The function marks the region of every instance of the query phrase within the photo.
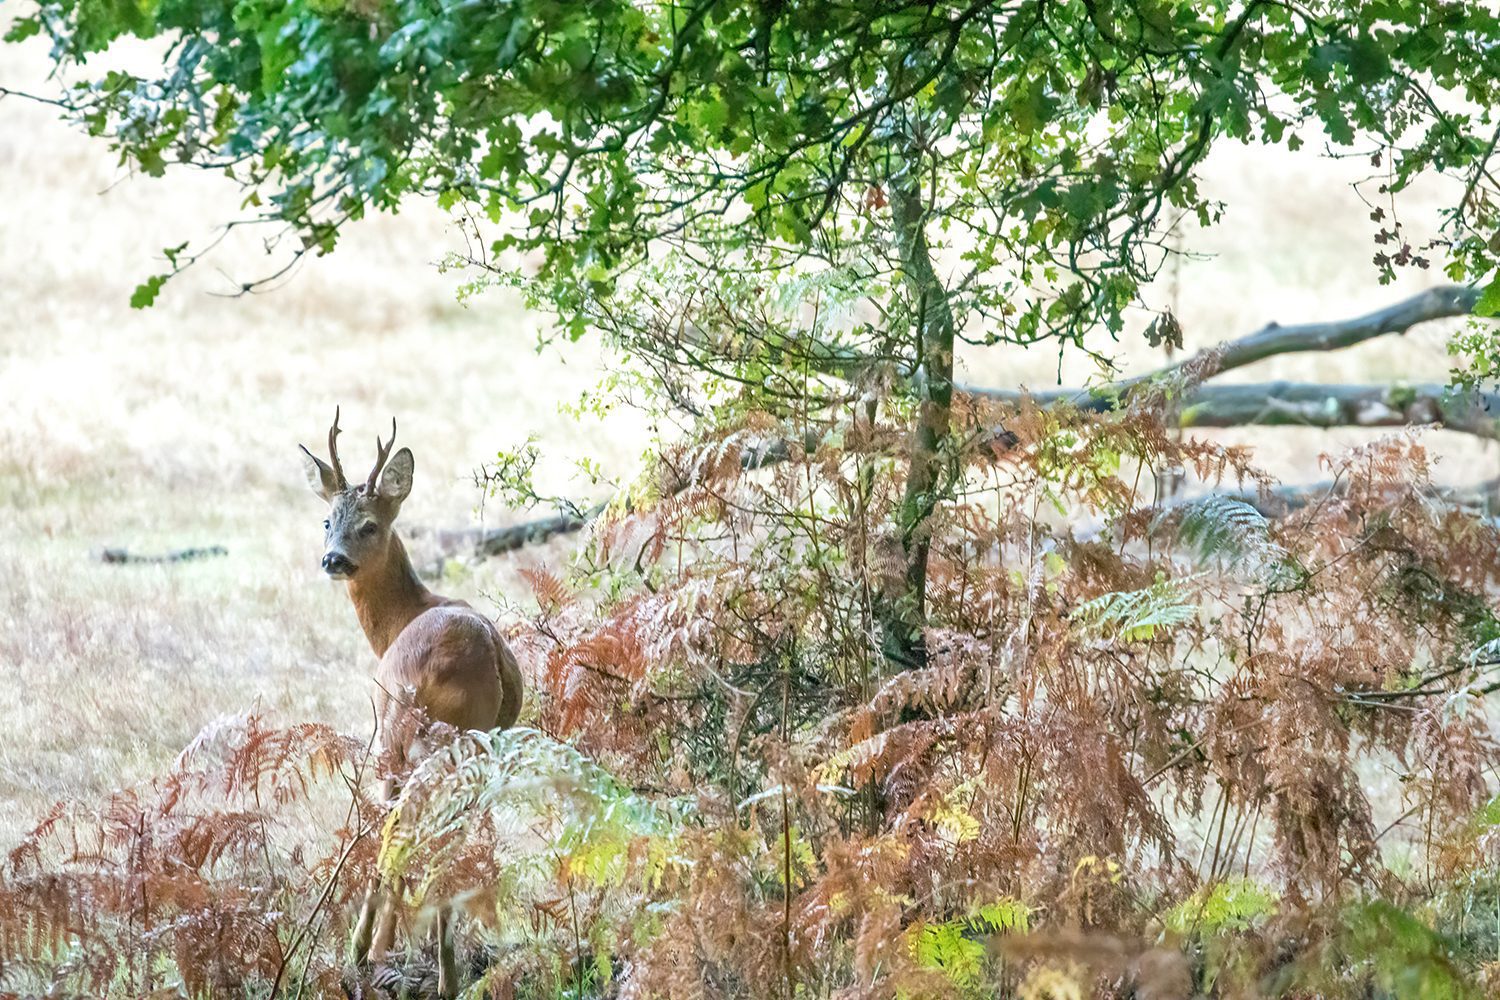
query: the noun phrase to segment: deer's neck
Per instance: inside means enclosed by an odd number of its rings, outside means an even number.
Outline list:
[[[383,564],[362,567],[348,582],[348,589],[359,621],[376,655],[382,656],[405,627],[420,614],[441,602],[420,580],[412,566],[400,538],[393,531]]]

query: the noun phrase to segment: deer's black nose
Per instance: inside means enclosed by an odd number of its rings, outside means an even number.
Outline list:
[[[344,554],[337,552],[329,552],[322,558],[322,567],[328,575],[338,577],[345,577],[353,574],[356,567]]]

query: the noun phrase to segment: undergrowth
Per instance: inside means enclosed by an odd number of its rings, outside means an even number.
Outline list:
[[[884,578],[903,571],[893,514],[902,497],[897,429],[862,411],[818,425],[748,412],[673,450],[601,517],[568,571],[531,570],[538,611],[512,630],[536,694],[531,728],[444,737],[387,804],[372,797],[384,764],[365,741],[310,723],[281,728],[251,716],[210,725],[165,776],[96,805],[58,805],[10,855],[0,885],[0,984],[20,994],[247,996],[389,995],[423,989],[423,932],[438,904],[459,903],[469,997],[1468,996],[1492,986],[1500,949],[1499,813],[1487,695],[1500,688],[1495,614],[1500,534],[1488,515],[1454,506],[1431,487],[1424,448],[1405,433],[1326,461],[1334,485],[1299,497],[1276,496],[1244,451],[1177,439],[1145,408],[1105,417],[974,405],[959,415],[969,444],[949,464],[955,501],[933,515],[921,660],[902,663],[882,636]],[[399,970],[357,970],[345,955],[354,908],[377,871],[402,884],[413,954]],[[1137,472],[1186,467],[1216,495],[1173,505],[1143,494]]]

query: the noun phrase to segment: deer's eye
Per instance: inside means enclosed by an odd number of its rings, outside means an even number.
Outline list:
[[[377,529],[377,525],[373,522],[367,522],[359,529],[361,535],[367,537],[373,535]]]
[[[323,526],[325,529],[325,531],[330,529],[331,525],[329,520],[325,519],[323,522]]]

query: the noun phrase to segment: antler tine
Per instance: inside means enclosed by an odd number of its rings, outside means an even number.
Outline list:
[[[337,453],[336,444],[336,439],[340,431],[339,424],[340,408],[336,406],[335,418],[329,432],[328,441],[329,455],[339,490],[344,490],[349,487]]]
[[[389,441],[382,445],[379,437],[377,434],[377,456],[376,461],[369,475],[365,488],[365,494],[373,497],[378,478],[389,456],[396,434],[396,421],[393,416],[392,425],[392,433]]]

